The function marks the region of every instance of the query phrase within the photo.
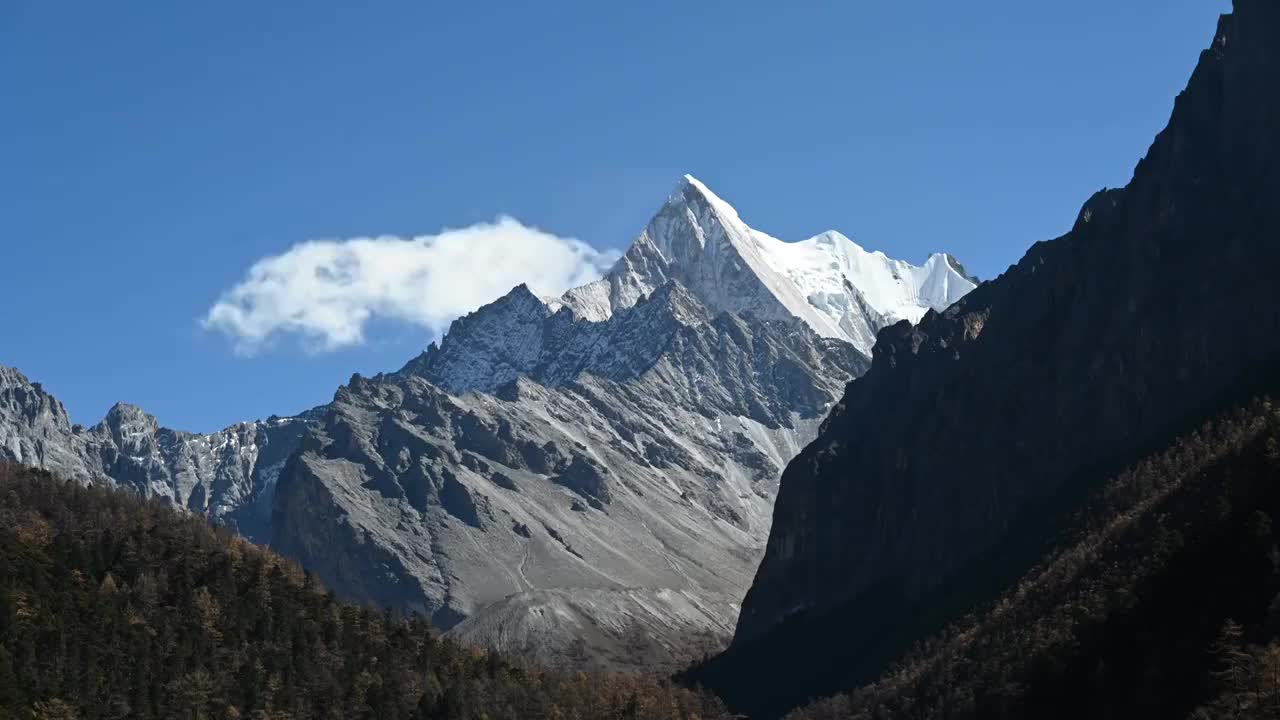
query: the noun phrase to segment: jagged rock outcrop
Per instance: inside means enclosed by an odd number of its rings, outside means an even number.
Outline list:
[[[100,423],[89,428],[72,424],[62,403],[14,369],[0,366],[0,459],[48,469],[60,475],[90,483],[107,483],[129,488],[145,496],[164,498],[185,509],[205,514],[255,540],[265,541],[276,478],[300,439],[305,418],[275,418],[249,423],[240,423],[209,435],[183,432],[160,427],[155,418],[134,406],[118,402]]]
[[[502,644],[536,638],[548,653],[569,652],[582,618],[612,629],[601,637],[623,638],[637,617],[648,617],[658,642],[675,646],[694,620],[698,630],[726,634],[761,547],[780,470],[809,438],[846,381],[865,367],[865,358],[847,343],[820,338],[801,323],[712,313],[675,281],[601,323],[583,320],[564,307],[544,319],[549,334],[594,339],[580,352],[556,344],[526,358],[522,373],[493,392],[449,393],[429,380],[454,367],[448,352],[467,341],[469,328],[489,327],[527,293],[521,288],[459,323],[439,350],[392,375],[356,379],[340,390],[287,468],[278,490],[272,543],[341,592],[371,602],[421,613],[477,642]],[[513,610],[526,604],[531,609],[576,593],[573,608],[546,618]],[[495,602],[503,605],[476,626],[463,622]],[[557,642],[550,642],[547,624],[567,623]],[[522,617],[531,627],[512,626]]]
[[[881,331],[869,373],[852,383],[814,441],[786,468],[767,551],[744,605],[735,640],[737,649],[767,641],[770,630],[804,617],[820,628],[822,614],[873,593],[894,592],[905,608],[999,541],[1020,518],[1094,477],[1090,470],[1156,441],[1258,368],[1275,368],[1280,350],[1280,307],[1272,290],[1280,250],[1280,6],[1269,0],[1237,0],[1175,105],[1171,119],[1124,190],[1103,191],[1088,201],[1067,236],[1034,245],[1020,262],[942,312],[930,312],[914,327],[903,322]]]
[[[45,468],[64,476],[89,480],[101,477],[82,451],[84,428],[72,424],[61,402],[45,391],[40,383],[33,383],[15,369],[0,365],[0,459]]]
[[[317,572],[330,586],[360,599],[422,613],[470,642],[521,650],[537,647],[540,658],[558,661],[580,655],[617,662],[640,634],[650,638],[645,656],[681,657],[690,637],[726,638],[766,537],[779,470],[806,444],[847,381],[865,370],[867,359],[843,326],[869,328],[944,306],[974,285],[953,260],[939,254],[919,268],[866,252],[836,233],[789,245],[746,227],[731,206],[688,177],[605,279],[549,300],[524,287],[455,322],[446,336],[397,373],[353,381],[341,390],[283,476],[274,518],[273,544]]]
[[[524,286],[454,323],[446,337],[395,373],[352,380],[326,405],[293,419],[243,424],[206,436],[168,431],[139,409],[119,404],[98,427],[73,429],[59,403],[15,374],[0,377],[0,442],[8,458],[36,464],[91,482],[113,482],[212,516],[296,559],[344,597],[422,615],[472,643],[536,652],[550,661],[646,662],[660,656],[669,665],[726,640],[766,538],[780,470],[810,439],[849,379],[864,371],[874,330],[945,306],[975,286],[955,260],[939,253],[918,267],[864,250],[834,231],[799,243],[784,243],[748,227],[734,209],[696,180],[686,177],[622,259],[602,280],[548,300]]]
[[[800,320],[821,336],[845,340],[867,355],[880,328],[903,319],[915,322],[930,308],[943,309],[971,290],[977,283],[954,258],[941,252],[933,255],[920,267],[886,257],[882,252],[868,252],[838,232],[828,231],[801,242],[783,242],[745,224],[734,209],[692,176],[685,176],[670,198],[605,278],[567,292],[561,300],[583,317],[597,321],[633,304],[673,279],[679,281],[710,306],[725,312],[748,313],[767,319]]]

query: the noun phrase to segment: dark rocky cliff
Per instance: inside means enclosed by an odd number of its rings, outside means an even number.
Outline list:
[[[904,323],[880,331],[870,372],[852,383],[818,436],[785,470],[766,555],[742,609],[733,650],[720,663],[724,672],[735,656],[778,657],[753,652],[784,619],[820,626],[822,614],[883,592],[903,607],[922,597],[1007,536],[1011,526],[1092,477],[1091,470],[1161,437],[1280,350],[1280,306],[1275,291],[1280,255],[1280,5],[1271,0],[1236,0],[1234,15],[1225,16],[1172,114],[1126,189],[1101,192],[1088,201],[1067,236],[1034,245],[1020,262],[941,313],[930,313],[916,328]]]

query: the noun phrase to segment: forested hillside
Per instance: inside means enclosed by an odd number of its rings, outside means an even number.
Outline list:
[[[999,598],[1061,539],[1057,525],[1108,479],[1210,417],[1280,385],[1252,383],[1280,369],[1280,312],[1270,278],[1280,260],[1280,61],[1280,5],[1272,0],[1235,0],[1176,101],[1169,119],[1123,189],[1101,191],[1085,203],[1069,233],[1032,246],[1017,264],[939,313],[929,313],[915,326],[903,322],[879,333],[870,371],[851,383],[815,440],[784,470],[765,557],[745,598],[731,648],[690,675],[738,710],[762,717],[781,715],[805,701],[873,682],[912,647]],[[1211,552],[1208,540],[1188,552],[1207,552],[1203,576],[1174,583],[1184,595],[1213,585],[1212,574],[1241,556]],[[1169,602],[1137,581],[1131,589],[1142,603]],[[1183,683],[1165,683],[1169,702],[1191,689]],[[1037,589],[1038,609],[1064,607]],[[1169,573],[1195,566],[1191,558],[1170,565]],[[1173,624],[1164,631],[1186,637],[1189,627]],[[1106,601],[1108,618],[1124,606]],[[1070,688],[1073,703],[1082,697],[1079,685]]]
[[[789,716],[795,720],[839,718],[1182,718],[1280,718],[1280,537],[1272,519],[1280,512],[1280,405],[1259,401],[1206,424],[1111,480],[1066,521],[1061,543],[988,609],[959,623],[924,643],[877,682],[848,695],[816,703]]]
[[[376,611],[339,603],[296,566],[207,522],[124,491],[87,487],[57,479],[45,472],[0,463],[0,718],[413,718],[714,718],[724,716],[715,700],[637,676],[552,673],[443,640],[422,620],[402,620]]]

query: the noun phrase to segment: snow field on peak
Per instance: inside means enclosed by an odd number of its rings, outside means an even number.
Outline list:
[[[859,293],[869,306],[891,323],[905,319],[915,324],[930,309],[942,310],[976,286],[949,265],[944,255],[935,253],[921,267],[890,258],[880,251],[869,252],[839,232],[829,231],[803,241],[787,242],[754,230],[752,236],[760,251],[770,263],[798,287],[807,300],[839,325],[840,316],[835,314],[830,299],[850,295],[850,287]]]
[[[829,231],[800,242],[787,242],[748,227],[733,207],[692,176],[686,175],[637,239],[603,279],[566,292],[553,309],[566,304],[582,317],[601,321],[676,277],[713,312],[750,310],[770,317],[797,317],[821,336],[846,340],[868,355],[880,328],[904,320],[917,323],[929,309],[943,310],[976,286],[939,252],[919,266],[866,250],[838,232]]]

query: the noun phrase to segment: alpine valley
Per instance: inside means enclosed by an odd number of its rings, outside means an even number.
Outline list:
[[[59,402],[15,370],[0,367],[0,457],[89,483],[115,485],[203,514],[295,560],[344,598],[419,615],[467,643],[523,653],[551,665],[672,668],[726,643],[765,547],[782,469],[810,442],[847,383],[867,371],[876,334],[897,321],[919,322],[957,302],[977,284],[952,257],[936,253],[919,267],[867,251],[837,232],[786,243],[746,226],[732,207],[687,175],[632,245],[603,278],[552,299],[522,287],[456,321],[442,340],[395,372],[351,379],[329,403],[291,417],[274,417],[205,435],[168,430],[137,407],[119,404],[93,428],[73,425]]]
[[[785,469],[765,556],[746,597],[731,649],[690,675],[754,718],[778,716],[813,698],[853,692],[805,717],[1033,718],[1280,717],[1280,548],[1273,527],[1280,476],[1280,441],[1273,399],[1280,390],[1280,314],[1272,277],[1280,256],[1280,8],[1274,0],[1235,0],[1233,14],[1224,16],[1171,114],[1125,188],[1100,191],[1085,203],[1068,234],[1033,245],[1019,262],[942,312],[880,332],[869,371],[850,384],[816,439]]]
[[[1280,1],[1235,0],[1128,185],[1094,193],[1062,236],[1034,244],[1003,274],[979,285],[950,255],[934,254],[918,267],[864,250],[835,231],[788,243],[749,228],[730,205],[687,175],[614,266],[601,279],[548,298],[523,285],[454,322],[446,335],[395,372],[350,379],[326,405],[205,435],[167,430],[138,408],[119,404],[92,428],[72,424],[60,402],[15,370],[0,367],[0,463],[0,718],[257,717],[897,720],[1137,718],[1272,720],[1280,716],[1280,310]]]

